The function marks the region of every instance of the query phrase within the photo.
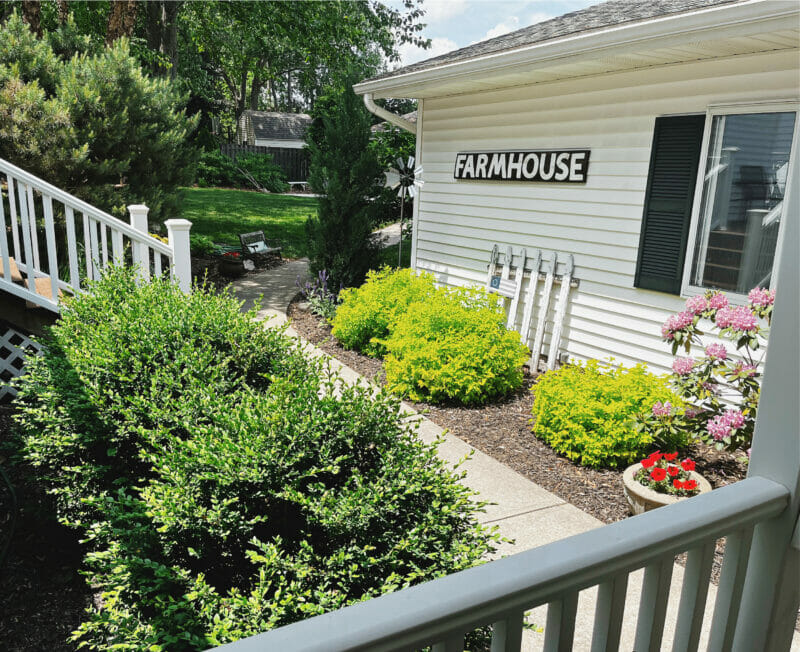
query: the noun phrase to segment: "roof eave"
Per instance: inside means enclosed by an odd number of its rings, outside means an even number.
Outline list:
[[[561,62],[570,58],[594,55],[599,51],[632,49],[646,41],[649,47],[657,41],[660,48],[691,39],[696,40],[700,34],[718,36],[757,31],[767,31],[781,26],[780,21],[792,16],[800,16],[800,4],[776,0],[752,0],[751,2],[717,6],[685,13],[669,15],[634,23],[626,23],[586,33],[580,33],[512,49],[375,80],[362,82],[353,86],[357,94],[371,93],[376,97],[421,97],[419,89],[430,84],[438,85],[444,80],[454,81],[461,77],[465,79],[496,73],[501,70],[518,66],[539,64],[545,66],[550,62]],[[416,89],[416,95],[403,95],[409,89]]]

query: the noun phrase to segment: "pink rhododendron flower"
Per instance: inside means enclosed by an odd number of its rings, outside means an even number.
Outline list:
[[[717,310],[722,309],[728,307],[728,301],[727,297],[723,293],[715,292],[710,296],[708,300],[708,304],[711,309]]]
[[[655,403],[652,407],[652,412],[654,416],[669,416],[671,412],[672,408],[672,404],[668,401],[662,404],[660,401]]]
[[[681,330],[692,324],[694,320],[694,315],[688,311],[683,311],[674,315],[670,316],[662,326],[662,337],[665,339],[673,339],[674,332]]]
[[[686,418],[690,418],[690,419],[695,417],[703,411],[701,410],[689,407],[685,409],[684,414]]]
[[[700,314],[706,310],[708,306],[708,303],[705,297],[701,295],[688,298],[686,302],[686,308],[687,312],[691,312],[692,314],[696,315]]]
[[[690,373],[695,365],[696,361],[690,357],[677,357],[673,363],[672,368],[675,373],[682,376]]]
[[[727,359],[727,351],[724,345],[720,343],[713,343],[705,348],[705,352],[707,356],[713,360],[723,360]]]
[[[720,441],[729,436],[731,428],[724,420],[722,416],[719,415],[714,417],[707,422],[707,429],[715,441]]]
[[[748,295],[748,299],[752,305],[762,307],[773,305],[775,296],[774,290],[769,290],[756,287],[751,290]]]
[[[717,326],[721,329],[731,328],[733,330],[743,332],[754,331],[758,329],[758,319],[749,308],[741,305],[736,307],[729,307],[720,309],[717,313],[715,321]]]
[[[745,418],[742,412],[737,409],[728,409],[722,416],[723,421],[732,428],[741,428],[745,422]]]
[[[738,375],[743,375],[747,377],[753,377],[757,374],[757,369],[754,365],[745,364],[741,362],[737,362],[734,366],[732,372]]]
[[[707,424],[707,428],[709,432],[717,442],[727,437],[731,434],[731,430],[741,428],[745,422],[745,418],[742,412],[737,409],[728,409],[722,415],[718,415],[709,420]]]

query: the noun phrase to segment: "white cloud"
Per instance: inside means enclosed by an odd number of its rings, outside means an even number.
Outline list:
[[[398,48],[401,59],[398,66],[405,66],[426,59],[441,55],[456,49],[459,47],[455,41],[445,37],[436,37],[431,39],[431,47],[426,50],[408,43],[402,45]]]
[[[481,38],[475,41],[472,41],[472,44],[500,36],[507,33],[514,31],[520,28],[519,19],[517,16],[509,16],[507,19],[497,24],[486,32]]]
[[[468,9],[468,0],[431,0],[422,5],[425,10],[425,15],[422,20],[427,24],[432,25],[459,15],[466,13]]]
[[[546,12],[534,12],[530,17],[528,25],[536,24],[550,19],[554,17],[554,15]]]

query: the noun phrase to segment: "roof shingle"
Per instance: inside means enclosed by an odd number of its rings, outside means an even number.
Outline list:
[[[487,40],[435,57],[376,76],[366,81],[375,81],[475,58],[481,56],[514,49],[558,38],[631,22],[642,21],[672,14],[678,14],[713,6],[741,2],[745,0],[612,0],[538,23],[492,39]]]
[[[300,140],[304,139],[306,130],[311,122],[311,118],[308,114],[292,113],[269,112],[248,110],[245,114],[251,122],[255,138],[263,139]]]

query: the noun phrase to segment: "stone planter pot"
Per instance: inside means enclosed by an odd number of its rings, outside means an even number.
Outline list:
[[[641,463],[637,463],[625,469],[622,480],[624,493],[633,515],[638,515],[665,505],[672,504],[685,499],[687,497],[680,497],[656,492],[642,485],[634,479],[641,467]],[[691,471],[688,476],[698,483],[699,494],[709,492],[712,488],[708,481],[695,471]]]
[[[242,259],[232,259],[224,257],[220,259],[219,267],[220,273],[229,278],[235,278],[243,275],[245,271]]]

